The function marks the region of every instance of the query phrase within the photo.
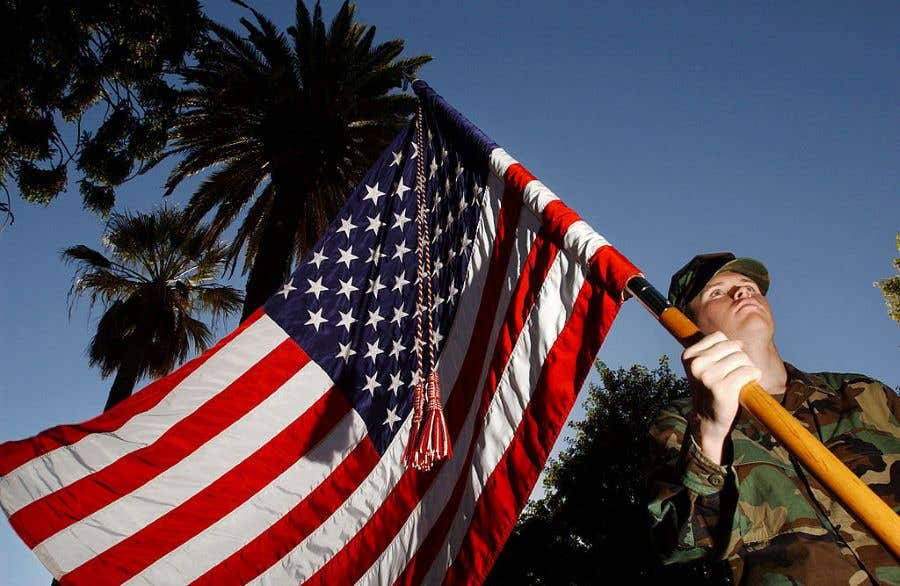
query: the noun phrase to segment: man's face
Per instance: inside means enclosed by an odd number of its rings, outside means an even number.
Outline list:
[[[746,340],[761,337],[771,339],[774,334],[774,321],[769,303],[753,280],[741,274],[726,271],[713,277],[690,304],[697,326],[706,334],[721,330],[729,338]]]

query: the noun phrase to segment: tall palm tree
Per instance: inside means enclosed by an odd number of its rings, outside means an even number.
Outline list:
[[[99,367],[104,378],[116,373],[105,408],[109,409],[130,395],[137,381],[146,374],[153,376],[164,376],[188,356],[189,350],[202,351],[209,347],[212,336],[210,329],[195,316],[202,312],[211,312],[214,321],[241,307],[242,297],[238,290],[214,282],[224,268],[228,245],[206,243],[208,226],[185,223],[184,212],[163,208],[151,214],[114,214],[110,219],[103,241],[108,251],[108,255],[82,244],[62,251],[63,260],[78,265],[70,294],[70,303],[85,293],[89,295],[91,307],[99,300],[106,306],[88,350],[90,365]]]
[[[166,182],[168,193],[189,176],[213,167],[218,167],[198,188],[186,208],[195,221],[216,209],[211,225],[215,235],[237,220],[244,207],[249,207],[236,234],[230,259],[232,271],[240,250],[245,250],[243,273],[249,272],[242,320],[265,302],[284,282],[296,256],[302,256],[317,240],[361,176],[407,120],[416,103],[414,96],[393,91],[403,83],[404,73],[414,71],[432,58],[426,56],[398,59],[405,43],[399,39],[373,45],[375,28],[354,22],[354,5],[345,2],[327,29],[318,2],[311,16],[302,0],[296,2],[296,23],[283,35],[270,20],[251,8],[255,21],[241,19],[247,37],[210,21],[208,41],[198,55],[196,65],[185,69],[184,113],[175,123],[172,146],[164,155],[183,155]]]

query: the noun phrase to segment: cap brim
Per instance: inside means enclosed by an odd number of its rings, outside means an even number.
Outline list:
[[[769,288],[770,282],[768,270],[762,263],[754,259],[745,257],[743,258],[737,258],[726,263],[715,272],[713,276],[717,275],[723,272],[734,272],[745,276],[753,280],[759,288],[762,294],[766,294]]]

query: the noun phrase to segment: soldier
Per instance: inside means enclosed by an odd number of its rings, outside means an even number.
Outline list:
[[[864,584],[900,584],[900,563],[858,522],[763,427],[739,408],[738,395],[743,384],[756,380],[895,511],[900,511],[900,400],[893,390],[870,378],[858,374],[806,373],[783,361],[774,343],[774,317],[765,295],[769,285],[769,273],[760,262],[723,252],[696,256],[673,276],[668,299],[695,321],[706,337],[684,351],[682,358],[693,396],[666,407],[651,429],[656,458],[651,480],[653,494],[649,505],[655,540],[665,563],[683,562],[710,555],[728,561],[735,584]]]

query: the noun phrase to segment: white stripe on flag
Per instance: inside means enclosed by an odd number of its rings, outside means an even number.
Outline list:
[[[31,503],[89,475],[128,454],[151,444],[170,428],[234,381],[286,339],[288,335],[268,317],[263,316],[233,339],[178,385],[158,404],[144,413],[132,418],[113,433],[91,434],[71,445],[58,448],[23,464],[0,479],[0,492],[3,496],[3,506],[8,516]]]
[[[310,360],[305,366],[262,402],[227,428],[180,461],[142,486],[50,537],[34,548],[34,552],[41,560],[54,561],[60,574],[68,573],[101,552],[120,542],[191,498],[268,442],[317,401],[333,384],[327,373]]]
[[[517,164],[517,161],[506,152],[503,148],[497,147],[491,151],[489,158],[490,164],[490,174],[499,181],[502,187],[505,180],[505,175],[510,165]],[[498,196],[502,197],[502,190]]]
[[[367,435],[365,423],[356,411],[352,409],[320,443],[268,485],[233,511],[184,544],[160,559],[126,583],[154,585],[191,582],[219,564],[273,525],[321,484]]]
[[[586,222],[580,220],[573,223],[567,231],[564,237],[564,248],[569,254],[573,255],[582,266],[589,267],[590,260],[598,249],[609,244],[605,238],[594,231]]]
[[[541,182],[537,179],[528,182],[523,192],[523,196],[526,206],[530,208],[532,212],[541,217],[541,215],[548,204],[553,201],[560,199]]]

